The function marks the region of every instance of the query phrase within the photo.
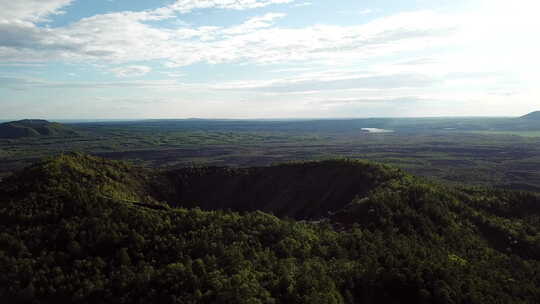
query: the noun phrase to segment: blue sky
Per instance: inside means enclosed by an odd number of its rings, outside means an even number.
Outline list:
[[[0,119],[40,118],[51,119],[178,118],[289,118],[463,116],[516,116],[540,109],[539,68],[540,40],[537,33],[540,23],[536,15],[540,8],[538,1],[462,0],[361,1],[355,0],[166,0],[20,0],[0,2]]]

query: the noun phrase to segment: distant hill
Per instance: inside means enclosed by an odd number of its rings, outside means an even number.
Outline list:
[[[71,128],[62,124],[45,120],[33,119],[25,119],[27,120],[14,121],[0,124],[0,138],[21,138],[25,137],[48,136],[62,136],[75,135],[78,133]]]
[[[536,120],[540,120],[540,111],[535,111],[533,112],[532,112],[520,117],[522,119]]]
[[[152,170],[81,154],[65,154],[16,172],[0,183],[0,303],[347,303],[445,303],[466,304],[501,303],[539,303],[540,293],[540,195],[531,193],[477,188],[453,188],[416,178],[392,167],[359,161],[339,160],[294,163],[258,168],[234,168],[200,167],[171,170]]]

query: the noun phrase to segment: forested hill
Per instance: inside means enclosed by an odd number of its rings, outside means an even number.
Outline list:
[[[28,119],[24,120],[14,121],[0,124],[0,138],[17,138],[41,136],[65,136],[76,135],[77,133],[74,129],[59,123],[36,119]]]
[[[172,206],[199,207],[206,210],[221,209],[230,209],[234,211],[252,211],[259,210],[271,213],[277,216],[299,219],[317,219],[327,216],[331,212],[339,210],[349,203],[356,197],[364,197],[373,189],[391,180],[404,177],[404,173],[397,169],[360,161],[334,160],[316,162],[301,162],[264,167],[234,169],[225,167],[185,168],[167,172],[161,182],[168,185],[158,192],[158,199],[166,201]]]
[[[529,113],[521,117],[523,119],[536,120],[540,120],[540,111],[535,111],[530,113]]]
[[[0,183],[0,303],[536,303],[540,295],[540,198],[537,194],[483,189],[455,189],[421,180],[393,168],[370,163],[344,160],[297,163],[261,168],[240,169],[220,168],[190,168],[168,171],[156,171],[89,156],[74,154],[48,160],[16,173]]]

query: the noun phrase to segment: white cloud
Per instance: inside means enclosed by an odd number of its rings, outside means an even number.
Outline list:
[[[122,78],[131,77],[138,77],[143,76],[150,72],[152,70],[151,68],[147,66],[135,65],[130,65],[132,66],[119,67],[111,69],[109,70],[113,73],[118,77]]]
[[[410,106],[411,103],[416,103],[422,101],[426,101],[425,99],[417,96],[402,96],[398,97],[393,97],[389,98],[379,97],[370,97],[366,98],[358,97],[336,98],[332,99],[322,99],[310,102],[315,105],[338,106],[356,104],[371,104],[392,103],[407,104]]]
[[[366,8],[367,9],[355,10],[342,10],[338,12],[345,15],[368,15],[376,12],[376,11],[372,9]]]
[[[374,12],[374,10],[370,9],[364,9],[357,12],[357,13],[361,15],[365,15],[370,14]]]
[[[178,0],[167,6],[153,10],[140,12],[133,12],[133,14],[138,15],[139,19],[152,20],[156,20],[173,17],[174,12],[187,13],[197,9],[203,9],[212,8],[238,10],[243,10],[263,7],[275,4],[284,4],[293,2],[296,0]],[[49,15],[64,14],[63,8],[71,4],[75,0],[4,0],[0,2],[0,23],[8,21],[27,21],[32,22],[45,21]]]
[[[293,5],[295,7],[299,7],[312,6],[313,4],[313,3],[309,1],[305,1],[305,2],[298,3]]]
[[[182,66],[197,62],[219,63],[226,62],[238,62],[262,64],[314,60],[335,60],[348,61],[358,59],[365,59],[376,56],[383,56],[403,51],[422,49],[439,45],[444,42],[442,38],[449,36],[457,25],[450,18],[442,18],[434,13],[426,12],[418,12],[398,15],[380,19],[365,25],[347,26],[316,25],[303,28],[282,28],[270,27],[269,21],[283,15],[267,15],[263,20],[253,19],[253,23],[247,22],[242,25],[213,32],[214,40],[206,44],[199,41],[191,41],[189,48],[198,49],[196,58],[179,53],[170,57],[171,66]],[[231,32],[238,34],[234,36],[226,35]],[[258,25],[250,27],[246,25]]]
[[[66,27],[50,29],[38,27],[33,24],[16,24],[0,25],[0,60],[24,62],[34,62],[55,60],[70,61],[101,61],[117,63],[125,63],[134,61],[161,60],[167,61],[169,66],[184,66],[199,62],[215,64],[240,62],[262,64],[314,60],[339,60],[343,61],[362,59],[437,45],[454,29],[456,21],[430,12],[406,13],[379,19],[365,25],[345,26],[316,25],[303,28],[278,28],[272,26],[274,21],[286,15],[273,13],[251,18],[242,24],[225,28],[208,26],[195,28],[183,27],[176,30],[155,27],[144,22],[164,17],[153,12],[123,12],[98,15],[83,19]]]
[[[34,22],[46,20],[46,16],[63,13],[62,8],[70,4],[74,0],[4,0],[0,2],[0,24],[3,23],[17,21],[29,21]]]
[[[268,6],[274,4],[285,4],[294,2],[296,0],[177,0],[176,2],[167,7],[170,9],[182,13],[188,13],[196,9],[200,9],[217,8],[221,9],[242,10],[258,8]]]
[[[4,76],[0,75],[0,83],[9,88],[16,88],[18,89],[41,84],[45,83],[44,81],[37,79],[26,78],[16,77]]]
[[[171,78],[179,78],[186,77],[187,75],[187,74],[180,72],[160,72],[161,74],[166,75]]]
[[[33,87],[50,88],[119,88],[134,87],[163,90],[193,90],[222,92],[261,93],[267,95],[282,95],[311,92],[340,91],[346,91],[352,88],[356,91],[376,92],[380,96],[382,90],[394,90],[410,88],[424,88],[443,79],[432,78],[422,75],[397,74],[379,75],[359,75],[344,73],[336,73],[331,71],[328,73],[308,73],[293,77],[283,79],[279,78],[267,80],[227,81],[216,84],[198,83],[183,83],[173,79],[169,80],[135,81],[91,82],[86,83],[70,82],[52,82],[41,79],[32,78],[0,77],[0,81],[13,87],[20,89]],[[141,66],[126,66],[108,70],[118,77],[123,78],[141,76],[151,71],[151,67]],[[176,79],[185,75],[180,73],[161,72]]]
[[[249,19],[241,25],[235,26],[222,30],[221,33],[226,34],[235,35],[242,34],[246,34],[262,28],[268,28],[272,26],[275,19],[283,18],[287,14],[279,13],[269,13],[262,16],[253,17]]]
[[[258,91],[256,92],[281,93],[317,92],[333,90],[340,91],[350,89],[354,89],[358,90],[365,89],[387,89],[410,88],[424,88],[442,80],[437,78],[433,78],[419,74],[370,75],[343,75],[337,76],[330,73],[329,75],[317,74],[309,77],[303,76],[287,79],[277,79],[265,81],[251,81],[223,83],[215,86],[216,89],[227,90]],[[317,77],[312,77],[316,75],[320,75]]]
[[[141,118],[203,117],[210,118],[214,117],[245,118],[264,117],[268,118],[301,117],[345,117],[463,115],[463,108],[467,108],[466,115],[519,115],[535,109],[528,101],[539,96],[533,92],[518,92],[514,94],[499,94],[495,95],[491,92],[453,90],[450,92],[431,87],[374,88],[349,90],[319,90],[312,94],[297,91],[271,92],[255,89],[272,87],[272,82],[253,81],[249,83],[226,83],[218,85],[201,84],[186,84],[176,80],[144,81],[134,80],[106,82],[52,82],[41,79],[0,77],[0,82],[13,89],[17,94],[21,91],[39,90],[41,96],[51,96],[51,101],[39,107],[44,113],[59,109],[71,109],[66,118],[80,117],[81,113],[92,113],[99,116],[104,109],[109,109],[104,115],[122,113],[123,117]],[[27,113],[36,107],[25,101],[24,95],[16,95],[23,98],[10,103],[8,98],[3,106],[7,109],[12,108],[8,113]],[[107,92],[117,92],[118,88],[127,89],[122,96],[107,96]],[[501,113],[500,107],[512,103],[512,108]],[[57,98],[59,88],[67,98]],[[98,96],[105,96],[102,104],[97,104]],[[283,85],[278,80],[274,80],[274,84]],[[83,89],[84,100],[79,98]],[[73,98],[77,98],[77,103],[73,103]],[[110,112],[118,106],[118,111]]]
[[[178,22],[175,29],[169,21],[166,28],[153,21],[176,18],[178,13],[187,13],[197,9],[214,8],[242,10],[292,1],[234,1],[230,0],[176,1],[170,6],[143,12],[121,12],[97,15],[60,27],[42,26],[38,23],[57,14],[71,1],[12,1],[0,2],[0,66],[30,66],[54,62],[98,65],[122,78],[141,76],[151,71],[148,60],[159,61],[170,67],[180,67],[200,63],[216,64],[221,63],[255,64],[264,72],[267,64],[279,64],[278,72],[286,75],[269,80],[270,75],[262,73],[252,78],[261,80],[186,84],[174,79],[167,81],[138,81],[129,79],[99,83],[86,82],[58,83],[35,79],[1,77],[0,82],[12,90],[37,89],[96,89],[103,90],[121,88],[148,90],[157,95],[165,92],[194,94],[190,102],[196,104],[208,100],[223,101],[221,112],[237,110],[230,102],[242,99],[264,100],[272,105],[267,112],[281,113],[281,107],[289,103],[297,112],[308,111],[307,104],[312,101],[336,108],[349,109],[371,103],[406,104],[405,99],[426,103],[435,100],[445,100],[448,109],[453,105],[467,105],[475,113],[482,113],[481,106],[490,105],[492,109],[503,109],[504,103],[511,99],[521,111],[540,96],[536,87],[539,40],[535,38],[539,24],[535,14],[538,3],[526,0],[524,7],[506,2],[494,0],[480,10],[452,14],[429,11],[417,11],[381,17],[364,24],[352,25],[335,25],[321,24],[302,27],[287,27],[280,24],[281,12],[246,18],[244,22],[230,26],[194,26]],[[184,76],[178,73],[158,71],[172,78]],[[186,83],[191,80],[187,74]]]

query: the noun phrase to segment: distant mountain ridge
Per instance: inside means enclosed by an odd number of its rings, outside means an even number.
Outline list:
[[[520,117],[522,119],[536,120],[540,120],[540,111],[535,111],[533,112],[532,112]]]
[[[62,136],[77,135],[77,132],[73,129],[62,124],[40,119],[25,119],[23,120],[8,122],[0,124],[0,138],[22,138],[26,137],[49,136]]]

